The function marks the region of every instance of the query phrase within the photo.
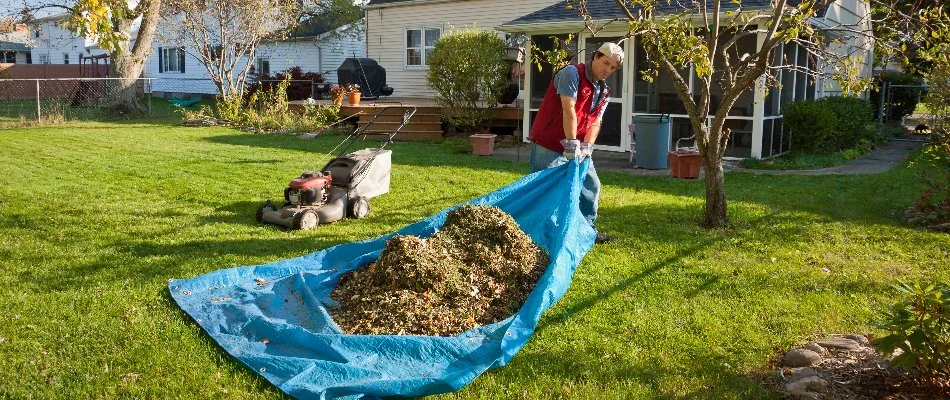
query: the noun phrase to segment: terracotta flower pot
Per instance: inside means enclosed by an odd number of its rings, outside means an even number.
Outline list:
[[[340,96],[336,96],[332,98],[332,100],[333,104],[339,107],[340,106],[342,106],[343,102],[343,97],[341,94]]]
[[[358,105],[360,101],[361,93],[359,92],[349,92],[347,95],[348,100],[350,105],[353,106]]]
[[[481,156],[490,156],[493,152],[494,142],[496,135],[492,134],[475,134],[470,136],[473,154]]]
[[[671,174],[675,178],[696,179],[700,176],[701,158],[699,152],[695,151],[684,152],[680,151],[670,151],[668,154],[668,162]]]

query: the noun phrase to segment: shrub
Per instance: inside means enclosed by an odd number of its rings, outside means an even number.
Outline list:
[[[322,74],[314,72],[308,72],[304,73],[300,67],[293,67],[283,72],[272,75],[262,74],[259,76],[257,81],[247,87],[245,91],[245,97],[246,99],[258,92],[272,90],[276,89],[279,84],[285,80],[289,80],[287,87],[285,89],[287,100],[294,101],[310,98],[314,89],[311,83],[324,83],[324,78]]]
[[[927,187],[905,214],[909,222],[937,230],[950,231],[950,133],[939,128],[933,132],[919,157],[913,162],[925,164],[927,168],[920,173],[919,178]]]
[[[917,282],[908,284],[902,282],[894,287],[904,295],[905,299],[891,306],[883,313],[884,321],[876,326],[888,333],[875,341],[876,347],[886,356],[893,356],[899,348],[902,352],[893,358],[892,363],[905,368],[916,370],[925,378],[934,383],[946,382],[950,375],[950,288],[945,284],[932,284],[924,286]]]
[[[900,121],[904,117],[913,113],[918,103],[921,99],[922,89],[918,88],[892,88],[889,96],[890,102],[885,116],[887,121]],[[920,77],[902,72],[892,71],[886,71],[875,76],[875,84],[879,89],[870,91],[869,96],[870,102],[875,106],[873,110],[875,119],[877,117],[883,89],[885,83],[889,83],[892,85],[922,85],[923,81]]]
[[[866,100],[850,97],[833,96],[815,100],[802,101],[789,104],[783,111],[783,118],[792,133],[791,140],[791,145],[793,149],[819,154],[828,154],[842,150],[852,148],[860,144],[862,139],[873,140],[873,132],[868,129],[868,125],[872,120],[872,110],[870,105]]]
[[[442,37],[436,42],[432,53],[428,56],[429,68],[427,75],[428,86],[436,91],[437,103],[453,111],[447,117],[448,122],[463,130],[476,128],[485,123],[492,108],[498,104],[497,100],[507,87],[507,75],[510,67],[504,59],[506,44],[493,32],[473,28],[452,32]],[[478,109],[479,100],[485,101],[488,109]]]

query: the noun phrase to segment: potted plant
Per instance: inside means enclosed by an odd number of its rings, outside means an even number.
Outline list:
[[[350,105],[354,106],[359,104],[360,100],[361,93],[360,88],[358,84],[346,84],[346,92]]]
[[[333,102],[336,106],[342,106],[343,98],[346,94],[346,90],[343,86],[335,85],[330,88],[330,95]]]

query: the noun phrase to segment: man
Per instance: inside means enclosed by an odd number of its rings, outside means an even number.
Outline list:
[[[531,128],[531,148],[530,167],[533,172],[563,164],[577,157],[581,158],[590,157],[600,129],[603,115],[607,105],[610,91],[604,80],[620,68],[624,57],[623,49],[615,43],[603,43],[594,54],[590,62],[569,65],[557,72],[548,88]],[[592,162],[587,172],[581,192],[580,209],[590,225],[594,226],[597,215],[600,182]],[[607,243],[611,238],[598,230],[595,243]]]

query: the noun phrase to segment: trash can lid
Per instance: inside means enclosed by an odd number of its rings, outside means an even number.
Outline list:
[[[669,122],[670,118],[670,114],[642,114],[638,115],[633,115],[633,122],[636,123],[644,122],[647,123],[660,123]]]

